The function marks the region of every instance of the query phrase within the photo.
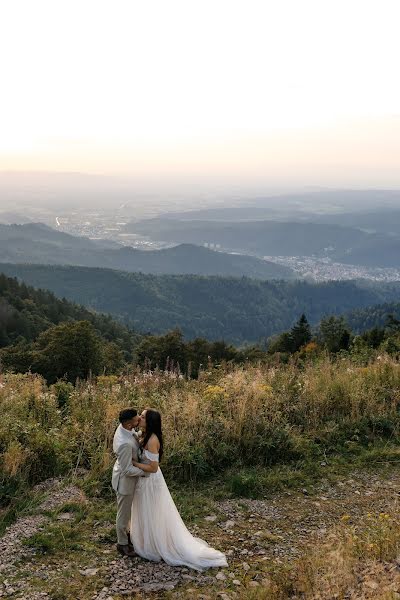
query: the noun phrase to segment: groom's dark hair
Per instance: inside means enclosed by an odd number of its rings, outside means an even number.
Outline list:
[[[130,408],[126,409],[123,409],[119,414],[119,419],[120,423],[124,423],[124,422],[128,421],[137,416],[137,410]]]

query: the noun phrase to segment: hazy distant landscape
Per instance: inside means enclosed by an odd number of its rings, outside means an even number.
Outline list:
[[[349,311],[367,310],[367,315],[359,315],[358,323],[383,323],[384,317],[370,319],[376,307],[398,302],[400,279],[400,220],[399,193],[394,190],[313,191],[308,193],[283,193],[264,197],[220,198],[218,207],[205,196],[203,208],[189,207],[183,199],[176,198],[176,203],[165,210],[168,195],[160,200],[132,198],[125,187],[113,189],[122,203],[115,207],[115,197],[107,197],[107,184],[101,191],[102,199],[94,213],[91,204],[99,182],[75,176],[30,181],[36,195],[42,193],[33,210],[25,209],[32,188],[16,187],[18,194],[0,212],[0,269],[4,273],[100,312],[108,313],[138,331],[159,334],[178,327],[187,339],[202,337],[212,340],[222,339],[236,344],[261,343],[291,326],[301,312],[305,312],[313,325],[327,314],[345,314],[353,322]],[[64,185],[75,195],[82,194],[82,205],[67,202],[56,191]],[[55,193],[57,200],[53,206],[51,199]],[[141,216],[136,209],[139,204],[142,211]],[[144,219],[146,213],[155,215]]]
[[[33,229],[19,230],[23,243],[15,245],[16,229],[1,229],[0,241],[3,245],[3,261],[24,262],[27,255],[32,262],[107,267],[131,271],[172,274],[177,273],[236,275],[244,274],[262,278],[300,277],[318,281],[365,278],[377,281],[394,281],[399,279],[400,224],[399,193],[395,190],[344,190],[272,195],[261,198],[250,195],[221,197],[216,201],[204,194],[197,198],[182,196],[182,191],[143,196],[126,183],[113,188],[112,181],[106,179],[104,188],[95,179],[70,176],[44,177],[40,184],[33,179],[28,186],[17,186],[17,193],[7,178],[0,178],[4,202],[0,214],[0,224],[33,223]],[[182,244],[196,245],[220,252],[219,256],[191,248],[189,255],[184,249],[166,250]],[[72,198],[82,197],[82,202],[67,203],[60,191],[67,181]],[[139,250],[165,250],[160,254],[144,256],[128,248]],[[40,221],[60,233],[56,244],[56,233],[37,228]],[[34,197],[40,197],[34,209],[27,199],[32,192]],[[253,260],[245,259],[243,255],[267,261],[265,265]],[[98,192],[100,201],[93,210],[93,199]],[[63,238],[62,233],[68,233],[78,239]],[[35,247],[26,245],[30,234]],[[52,249],[46,245],[51,237]],[[205,204],[200,210],[194,207]]]
[[[73,265],[96,267],[105,267],[134,272],[161,274],[201,274],[205,275],[246,276],[264,279],[294,278],[294,273],[287,267],[253,257],[222,253],[190,244],[184,244],[162,250],[143,251],[132,247],[119,245],[111,240],[95,240],[83,237],[72,236],[39,223],[20,225],[0,225],[0,254],[3,262],[10,262]]]

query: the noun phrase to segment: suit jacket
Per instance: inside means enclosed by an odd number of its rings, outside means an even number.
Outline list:
[[[132,495],[135,490],[137,478],[144,475],[144,471],[132,465],[132,460],[138,461],[138,456],[139,442],[136,433],[128,431],[120,423],[114,435],[113,446],[113,450],[117,457],[116,461],[113,468],[112,479],[112,487],[118,494],[125,495]]]

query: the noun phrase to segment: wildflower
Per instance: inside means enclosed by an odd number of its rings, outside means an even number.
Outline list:
[[[306,353],[310,353],[315,351],[318,347],[318,343],[312,341],[307,344],[303,348]]]
[[[341,521],[346,522],[350,520],[351,516],[348,514],[344,514],[343,516],[342,514]]]
[[[268,394],[270,394],[272,391],[272,386],[267,384],[260,384],[259,387],[260,391],[264,392]]]
[[[222,394],[226,395],[224,394],[224,390],[221,386],[217,385],[208,385],[205,391],[206,396],[212,396],[210,397],[217,396]]]

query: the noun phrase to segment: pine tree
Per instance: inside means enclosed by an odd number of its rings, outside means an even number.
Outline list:
[[[307,344],[311,339],[311,329],[306,317],[305,314],[302,314],[298,321],[292,328],[290,332],[290,335],[292,343],[292,352],[296,352],[303,346]]]

